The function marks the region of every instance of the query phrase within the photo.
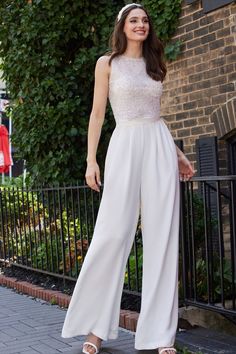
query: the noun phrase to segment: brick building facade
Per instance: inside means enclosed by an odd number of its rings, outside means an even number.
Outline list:
[[[165,120],[175,140],[182,140],[185,154],[193,163],[198,175],[227,174],[236,174],[236,90],[236,5],[235,1],[219,0],[183,0],[178,29],[173,37],[173,41],[182,40],[181,53],[175,61],[167,63],[167,75],[165,80],[161,104],[161,115]],[[200,160],[205,161],[205,167],[200,167]],[[216,157],[217,161],[213,161]]]

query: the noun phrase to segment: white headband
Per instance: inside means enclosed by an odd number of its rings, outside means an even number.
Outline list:
[[[143,6],[142,5],[134,3],[132,3],[125,5],[119,12],[117,18],[118,22],[120,20],[123,13],[128,7],[135,5],[139,7]]]

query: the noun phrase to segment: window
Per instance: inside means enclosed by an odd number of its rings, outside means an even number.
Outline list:
[[[218,156],[218,154],[217,137],[213,136],[211,137],[201,137],[200,139],[196,140],[196,151],[197,157],[198,175],[201,176],[215,176],[219,175]]]
[[[204,14],[205,13],[207,13],[224,6],[230,3],[234,2],[234,0],[202,0],[202,5]],[[187,4],[194,4],[192,3],[196,2],[200,0],[186,0]]]
[[[218,146],[217,137],[215,136],[211,136],[209,137],[202,137],[196,140],[196,148],[197,166],[198,176],[219,176]],[[206,222],[207,220],[208,225],[213,225],[213,220],[217,220],[217,214],[218,210],[217,203],[217,196],[216,181],[207,181],[205,184],[205,192],[204,189],[204,185],[200,181],[198,188],[200,195],[206,202],[207,217]],[[209,246],[210,252],[216,251],[217,253],[219,250],[219,245],[217,229],[207,225],[208,229]]]
[[[202,0],[202,4],[204,13],[206,13],[214,10],[224,6],[234,1],[232,0]]]
[[[234,136],[229,139],[228,140],[228,150],[229,168],[229,174],[234,175],[236,175],[236,133]]]
[[[236,175],[236,132],[232,137],[228,139],[228,150],[229,170],[229,174],[232,175]],[[236,181],[233,181],[231,185],[229,193],[230,193],[231,198],[232,202],[230,206],[231,224],[231,228],[230,228],[232,231],[231,236],[231,240],[233,240],[234,235],[233,234],[233,230],[235,230],[236,228]]]

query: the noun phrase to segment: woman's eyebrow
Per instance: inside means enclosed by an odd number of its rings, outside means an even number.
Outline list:
[[[137,16],[133,16],[128,19],[137,19],[139,17]],[[147,16],[143,16],[142,18],[149,18]]]

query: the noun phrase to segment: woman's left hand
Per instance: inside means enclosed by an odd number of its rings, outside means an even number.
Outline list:
[[[178,157],[178,162],[179,172],[180,180],[182,181],[186,181],[190,179],[195,173],[196,172],[193,167],[191,163],[182,152],[181,156]]]

